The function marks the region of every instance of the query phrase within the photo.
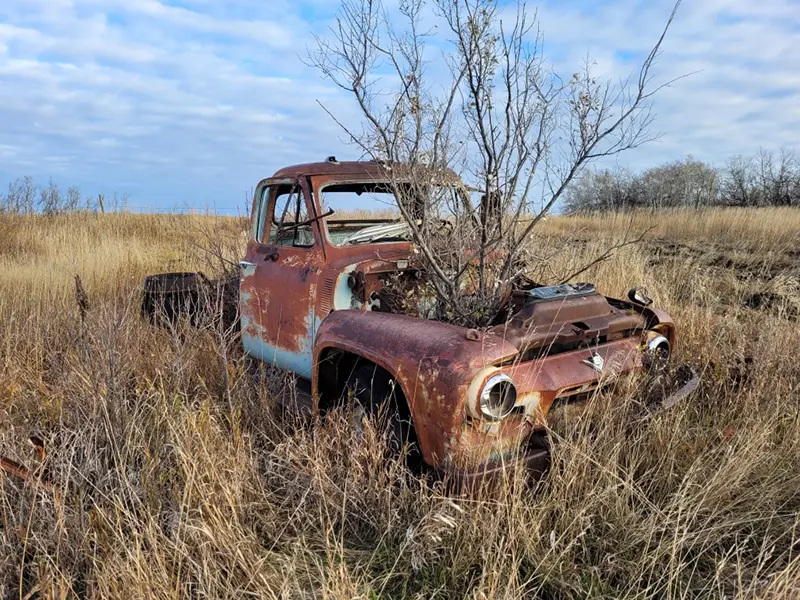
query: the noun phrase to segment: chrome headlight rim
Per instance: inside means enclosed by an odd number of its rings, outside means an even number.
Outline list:
[[[499,421],[504,419],[509,416],[516,406],[517,396],[517,389],[511,377],[504,373],[496,373],[487,379],[482,388],[478,398],[478,408],[483,418],[492,421]],[[493,397],[492,392],[497,392]]]
[[[665,336],[658,334],[650,339],[647,344],[647,350],[650,357],[666,361],[671,357],[672,350],[670,342]]]

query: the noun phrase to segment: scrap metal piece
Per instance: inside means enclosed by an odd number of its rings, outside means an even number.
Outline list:
[[[30,471],[24,465],[6,457],[0,457],[0,470],[8,474],[18,478],[24,482],[27,481],[30,475]]]
[[[43,440],[37,436],[31,435],[29,438],[29,443],[33,446],[34,452],[37,458],[42,463],[46,457],[45,445]]]
[[[674,407],[677,403],[691,395],[697,388],[700,382],[700,377],[693,369],[689,368],[691,375],[688,381],[681,386],[678,390],[674,392],[662,401],[660,407],[661,410],[666,410]]]
[[[144,281],[141,309],[141,314],[153,324],[170,327],[175,325],[182,319],[186,319],[193,327],[220,321],[225,330],[231,330],[238,325],[238,277],[215,280],[208,279],[202,272],[177,272],[147,276]]]
[[[54,484],[48,479],[41,475],[37,471],[33,471],[22,464],[6,457],[0,457],[0,471],[20,480],[25,484],[31,485],[35,487],[50,491],[54,491]]]
[[[141,309],[142,314],[155,324],[176,324],[180,318],[187,317],[195,324],[202,300],[202,289],[204,285],[204,279],[199,273],[165,273],[146,277],[144,283],[144,290]]]

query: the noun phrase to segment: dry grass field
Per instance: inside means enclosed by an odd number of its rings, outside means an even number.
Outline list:
[[[702,385],[691,399],[649,420],[635,420],[637,392],[597,397],[584,420],[555,432],[554,466],[548,478],[533,487],[515,479],[480,497],[450,498],[437,486],[410,476],[398,462],[387,461],[378,435],[360,443],[337,418],[317,427],[299,427],[281,416],[274,399],[275,376],[256,375],[237,349],[212,331],[151,329],[139,316],[138,286],[147,272],[214,267],[199,243],[210,238],[240,243],[244,221],[200,216],[70,215],[49,218],[0,216],[0,454],[32,466],[40,464],[25,441],[33,433],[45,439],[48,453],[38,473],[56,483],[52,489],[6,478],[0,486],[0,598],[549,598],[800,598],[800,211],[767,209],[686,211],[655,215],[551,218],[531,247],[532,256],[543,256],[559,239],[568,243],[537,276],[554,281],[619,238],[655,225],[643,243],[627,247],[581,276],[612,296],[642,284],[679,325],[678,359],[702,372]],[[78,310],[73,276],[79,275],[88,298],[88,311]]]

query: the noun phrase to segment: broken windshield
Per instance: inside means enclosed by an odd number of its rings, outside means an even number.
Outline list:
[[[329,238],[333,244],[340,246],[362,244],[386,243],[411,240],[411,229],[400,216],[395,195],[392,190],[392,184],[385,182],[361,182],[357,183],[342,183],[327,185],[320,190],[320,198],[323,212],[333,209],[335,214],[334,218],[325,220]],[[446,212],[448,206],[453,205],[459,197],[456,187],[428,187],[426,193],[412,192],[412,187],[400,183],[401,193],[406,196],[404,189],[408,188],[408,195],[404,199],[408,206],[409,212],[416,217],[418,222],[426,218],[426,212]]]
[[[386,184],[374,183],[328,184],[319,192],[323,212],[334,210],[334,217],[325,220],[328,231],[328,236],[332,243],[339,246],[366,243],[380,243],[398,240],[393,238],[383,239],[380,234],[380,230],[387,226],[400,224],[400,215],[396,208],[395,196]],[[410,239],[406,236],[399,239]]]

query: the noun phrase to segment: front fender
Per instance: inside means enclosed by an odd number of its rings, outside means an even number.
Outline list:
[[[677,328],[671,316],[665,312],[660,310],[648,307],[642,313],[647,317],[650,328],[656,329],[667,338],[674,353],[677,348]]]
[[[465,414],[466,390],[474,377],[481,369],[517,355],[516,347],[494,334],[472,331],[454,325],[397,314],[341,310],[329,314],[318,328],[314,348],[314,399],[319,397],[317,386],[320,360],[326,350],[339,349],[362,357],[385,369],[400,386],[407,400],[422,454],[428,464],[436,466],[445,458],[447,445],[460,427]]]

